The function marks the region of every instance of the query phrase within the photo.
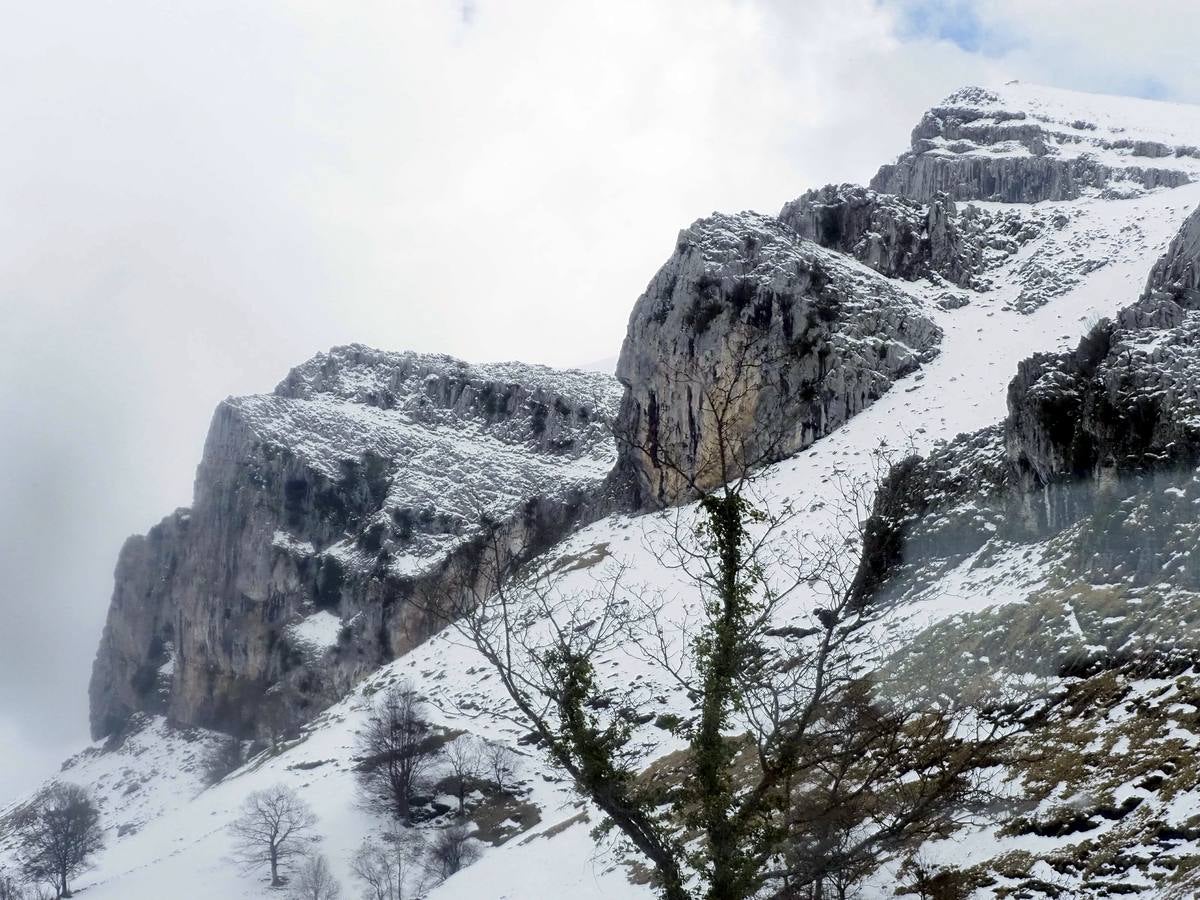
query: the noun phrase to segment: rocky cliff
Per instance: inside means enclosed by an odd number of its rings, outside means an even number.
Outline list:
[[[858,186],[847,184],[812,190],[784,206],[778,217],[802,237],[853,256],[885,276],[912,279],[935,273],[960,286],[971,287],[984,268],[982,242],[961,235],[957,207],[944,193],[925,204]]]
[[[1200,296],[1195,289],[1197,267],[1200,263],[1200,209],[1189,218],[1164,255],[1154,266],[1140,300],[1094,327],[1071,354],[1036,356],[1022,363],[1008,390],[1009,416],[1005,424],[1006,447],[1020,481],[1027,490],[1041,489],[1050,497],[1056,485],[1082,479],[1103,480],[1104,474],[1192,468],[1200,461]]]
[[[1200,208],[1190,216],[1153,269],[1138,301],[1093,326],[1074,349],[1060,353],[1037,353],[1021,362],[1007,389],[1008,414],[1002,423],[957,439],[924,459],[911,461],[893,471],[888,492],[909,498],[897,533],[879,543],[880,563],[897,569],[890,590],[902,593],[935,579],[997,540],[1028,546],[1057,537],[1076,549],[1076,572],[1107,578],[1117,571],[1144,583],[1172,571],[1182,588],[1200,589],[1200,560],[1192,556],[1193,543],[1200,551],[1200,530],[1193,525],[1190,504],[1195,491],[1194,473],[1200,462],[1200,294],[1196,289],[1200,260]]]
[[[90,687],[93,731],[98,737],[116,731],[133,711],[164,711],[177,721],[246,734],[289,727],[340,696],[355,679],[415,645],[443,623],[408,602],[417,591],[432,596],[473,571],[482,525],[498,523],[512,544],[534,552],[555,542],[587,513],[615,459],[610,424],[620,392],[611,376],[516,365],[471,366],[448,357],[385,353],[351,345],[319,355],[296,369],[269,395],[231,398],[217,407],[197,475],[194,504],[126,544],[117,566],[116,586]]]
[[[1200,149],[1191,142],[1199,121],[1194,107],[1165,104],[1156,107],[1134,101],[1122,104],[1090,103],[1079,94],[1013,83],[997,89],[967,88],[953,94],[927,112],[912,133],[912,148],[893,164],[883,166],[871,181],[871,188],[928,204],[941,192],[956,200],[990,200],[1020,204],[1073,199],[1090,190],[1105,190],[1115,196],[1188,183],[1200,170]]]
[[[1198,885],[1191,866],[1200,856],[1200,833],[1193,830],[1200,801],[1200,777],[1188,760],[1197,735],[1195,677],[1200,658],[1200,527],[1195,513],[1200,496],[1200,310],[1196,290],[1200,253],[1200,212],[1195,211],[1157,262],[1138,300],[1092,327],[1072,351],[1033,354],[1020,364],[1007,392],[1008,414],[1001,423],[954,439],[895,467],[878,496],[876,528],[868,531],[862,575],[910,643],[888,663],[891,672],[953,697],[979,683],[1006,685],[1009,698],[1054,698],[1007,763],[1005,782],[1021,797],[1021,804],[979,829],[988,838],[966,853],[953,841],[942,848],[960,876],[996,896],[1192,896]]]
[[[945,314],[983,300],[1024,314],[1036,310],[1114,264],[1140,257],[1146,239],[1142,213],[1118,220],[1099,209],[1111,199],[1189,180],[1200,163],[1168,118],[1138,106],[1117,125],[1108,107],[1063,118],[1059,94],[1008,86],[998,92],[964,89],[930,111],[896,169],[927,174],[876,178],[873,188],[844,185],[807,192],[777,216],[716,214],[680,232],[674,251],[634,306],[617,368],[620,381],[519,365],[474,367],[446,358],[341,347],[298,368],[270,395],[230,399],[217,410],[198,472],[194,505],[128,543],[118,563],[114,596],[90,687],[94,733],[111,734],[134,711],[165,712],[178,721],[240,732],[289,727],[343,694],[364,673],[414,646],[438,626],[410,601],[470,575],[481,521],[502,523],[516,544],[547,547],[581,521],[613,508],[642,509],[675,503],[742,470],[785,458],[840,427],[938,354]],[[954,173],[960,159],[1000,166],[1021,190],[991,190]],[[1107,175],[1046,188],[1042,162],[1090,167],[1103,156]],[[1100,205],[962,204],[956,198],[1050,199],[1084,192]],[[1038,432],[1024,439],[1041,457],[1076,454]],[[738,448],[721,466],[717,419]],[[1163,279],[1193,285],[1191,269],[1174,267]],[[1037,380],[1029,363],[1019,378]]]
[[[227,865],[223,825],[247,791],[283,782],[298,789],[320,814],[331,864],[347,879],[354,848],[378,827],[356,807],[351,746],[378,690],[410,677],[439,725],[516,748],[522,770],[505,807],[468,808],[484,858],[435,890],[443,897],[544,896],[649,897],[653,890],[597,845],[570,786],[504,713],[509,700],[473,649],[444,634],[410,600],[471,576],[479,530],[497,522],[515,547],[553,547],[533,564],[569,596],[582,632],[597,580],[648,593],[665,614],[664,645],[694,638],[694,588],[655,554],[694,511],[631,517],[715,483],[715,419],[722,416],[740,456],[761,468],[755,489],[770,506],[798,512],[786,539],[843,561],[860,596],[877,598],[880,617],[863,628],[863,675],[944,702],[990,695],[1029,730],[986,774],[996,802],[957,813],[892,859],[864,861],[862,897],[894,896],[906,853],[954,897],[1191,896],[1200,882],[1200,717],[1200,524],[1200,354],[1200,214],[1196,171],[1200,113],[1191,108],[1011,85],[957,92],[924,117],[911,150],[867,187],[840,185],[807,192],[775,216],[715,215],[686,228],[632,313],[616,380],[523,366],[477,367],[441,358],[341,348],[301,366],[270,395],[229,400],[218,410],[197,479],[196,502],[126,546],[93,684],[93,723],[102,735],[134,716],[122,747],[84,753],[68,777],[97,785],[115,841],[88,890],[99,898],[240,896],[248,887]],[[679,747],[667,723],[695,713],[687,681],[654,682],[626,646],[611,646],[597,659],[597,677],[651,699],[663,715],[630,723],[632,741],[653,771]],[[149,712],[248,734],[303,724],[303,733],[196,798],[193,778],[173,779],[215,736],[177,728]],[[804,634],[826,602],[819,585],[798,585],[778,610],[781,639]],[[863,535],[845,486],[871,483],[880,452],[898,459]],[[427,841],[451,814],[413,827]]]
[[[884,278],[806,240],[776,219],[748,213],[703,219],[680,233],[675,251],[634,306],[616,373],[627,389],[617,419],[623,464],[636,484],[634,506],[671,504],[737,476],[748,466],[766,465],[808,446],[878,399],[897,378],[912,371],[934,354],[942,332],[920,303]],[[721,451],[720,439],[737,450]]]
[[[913,281],[922,278],[945,281],[975,291],[986,291],[994,287],[994,272],[1029,242],[1048,230],[1065,227],[1066,219],[1061,212],[1045,215],[1031,209],[984,209],[972,203],[961,210],[947,194],[939,193],[926,203],[846,183],[810,191],[784,206],[779,217],[802,237],[855,258],[885,276]],[[943,306],[968,302],[961,294],[954,299],[943,299]]]

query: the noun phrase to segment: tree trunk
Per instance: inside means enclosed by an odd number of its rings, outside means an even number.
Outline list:
[[[271,881],[272,888],[282,885],[278,875],[278,860],[276,847],[272,846],[270,849],[270,859]]]
[[[705,511],[709,517],[718,558],[717,588],[720,606],[713,628],[712,649],[704,663],[703,702],[699,732],[693,745],[696,761],[696,777],[702,792],[701,800],[712,871],[708,894],[709,900],[743,900],[745,893],[740,870],[742,866],[738,833],[730,816],[729,753],[723,733],[733,691],[744,612],[741,586],[743,522],[740,498],[725,496],[706,501]]]

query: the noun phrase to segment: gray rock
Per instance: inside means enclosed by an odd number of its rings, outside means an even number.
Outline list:
[[[635,506],[668,505],[738,474],[744,462],[760,464],[786,457],[834,429],[882,395],[897,377],[914,370],[935,351],[941,331],[913,299],[886,280],[806,241],[776,219],[747,213],[704,218],[679,234],[676,250],[634,306],[616,372],[627,388],[617,422],[621,474],[632,486]],[[726,437],[739,447],[731,469],[720,471],[714,406],[726,420]],[[734,388],[728,402],[708,403],[707,397]]]
[[[1141,300],[1132,307],[1122,312],[1120,318],[1122,326],[1129,329],[1152,327],[1163,327],[1181,322],[1185,311],[1191,309],[1200,309],[1200,209],[1196,209],[1188,218],[1161,258],[1156,262],[1149,275]]]
[[[164,712],[170,685],[169,662],[172,657],[177,605],[173,589],[181,554],[189,533],[190,513],[181,508],[143,535],[130,537],[123,546],[115,569],[115,587],[89,689],[93,735],[102,736],[117,730],[135,711]]]
[[[616,456],[610,425],[620,392],[613,377],[519,365],[471,366],[448,357],[384,353],[353,345],[334,349],[295,369],[272,395],[231,398],[217,408],[197,473],[194,505],[127,544],[117,569],[115,593],[91,680],[92,728],[97,737],[114,732],[134,710],[165,710],[175,721],[249,735],[288,728],[343,695],[357,678],[420,642],[445,623],[428,607],[454,585],[477,577],[482,534],[498,528],[502,544],[536,552],[552,544],[592,511]]]
[[[1200,212],[1193,212],[1151,271],[1140,300],[1116,314],[1116,322],[1101,322],[1068,354],[1041,354],[1021,363],[1009,388],[1006,432],[1009,455],[1028,488],[1047,486],[1065,480],[1100,477],[1105,468],[1127,471],[1162,468],[1200,460],[1200,249]]]
[[[947,194],[936,194],[928,204],[850,184],[812,190],[784,206],[779,217],[802,237],[828,248],[851,255],[887,277],[913,280],[924,277],[939,277],[966,289],[986,290],[992,286],[986,272],[1000,265],[1048,224],[1036,213],[990,212],[971,205],[961,212]]]
[[[1108,582],[1119,572],[1146,584],[1159,576],[1166,560],[1188,590],[1200,590],[1200,559],[1193,559],[1200,533],[1194,522],[1194,473],[1200,462],[1200,209],[1190,217],[1152,271],[1140,300],[1094,327],[1071,352],[1037,354],[1022,362],[1008,389],[1008,415],[1002,424],[961,438],[925,458],[896,466],[880,491],[880,498],[900,498],[891,512],[880,509],[866,545],[860,578],[876,591],[887,581],[889,592],[919,591],[993,539],[1014,542],[1038,541],[1077,526],[1075,570]]]
[[[926,113],[912,133],[911,148],[893,164],[882,166],[869,185],[876,190],[927,203],[943,193],[955,200],[987,200],[1016,203],[1075,199],[1086,189],[1102,189],[1111,182],[1129,182],[1146,189],[1180,186],[1192,180],[1188,169],[1165,161],[1192,156],[1192,147],[1168,147],[1165,143],[1145,140],[1114,139],[1088,122],[1065,123],[1037,110],[1006,107],[1005,97],[979,88],[967,88],[957,92]]]
[[[912,280],[933,272],[960,286],[970,287],[973,275],[983,269],[982,248],[978,242],[961,242],[957,225],[957,210],[953,202],[943,195],[927,205],[853,185],[846,184],[810,191],[784,206],[779,217],[802,237],[828,248],[849,254],[884,275]]]

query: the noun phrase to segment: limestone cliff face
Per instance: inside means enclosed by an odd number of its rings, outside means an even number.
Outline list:
[[[1037,354],[1021,362],[1007,392],[1008,415],[1002,423],[959,439],[925,458],[896,466],[879,496],[898,500],[868,544],[862,577],[895,593],[917,592],[991,544],[1026,545],[1056,539],[1060,554],[1070,553],[1070,576],[1106,582],[1121,578],[1143,586],[1169,575],[1176,587],[1200,591],[1200,529],[1195,522],[1195,472],[1200,463],[1200,293],[1196,289],[1200,258],[1200,213],[1197,209],[1153,268],[1141,297],[1110,320],[1101,321],[1070,352]]]
[[[881,274],[910,280],[935,273],[960,286],[970,287],[984,266],[981,242],[960,234],[958,211],[953,201],[941,194],[927,205],[854,185],[844,184],[810,191],[784,206],[779,217],[802,237],[828,248],[852,255]]]
[[[173,587],[189,531],[190,513],[180,509],[149,530],[147,534],[130,537],[122,548],[115,570],[115,587],[89,692],[93,733],[99,736],[116,730],[134,711],[164,712],[170,685],[169,661],[172,657],[177,605]]]
[[[617,423],[623,470],[634,484],[636,506],[668,505],[738,474],[743,463],[758,464],[781,459],[812,443],[881,396],[897,377],[913,370],[936,349],[941,333],[919,304],[883,277],[816,246],[776,219],[748,213],[702,219],[680,234],[675,251],[634,306],[616,372],[627,388]],[[721,432],[737,451],[725,455],[731,467],[722,470],[718,436]]]
[[[1135,471],[1193,464],[1200,456],[1200,311],[1200,293],[1196,289],[1200,259],[1200,209],[1191,216],[1151,272],[1140,300],[1119,312],[1114,322],[1099,323],[1070,354],[1041,354],[1022,363],[1008,390],[1009,415],[1005,429],[1009,455],[1028,487],[1045,487],[1061,481],[1101,475],[1104,470]]]
[[[271,394],[228,399],[217,409],[197,473],[194,504],[125,546],[90,689],[93,732],[110,735],[135,711],[164,711],[178,721],[247,734],[286,729],[339,697],[363,674],[412,647],[441,625],[415,597],[434,597],[477,574],[481,534],[498,528],[506,546],[532,552],[550,546],[581,522],[617,508],[640,510],[675,503],[752,467],[785,458],[838,428],[937,353],[942,333],[935,319],[997,287],[1001,309],[1033,310],[1070,289],[1143,234],[1135,225],[1105,238],[1112,222],[1085,209],[1030,206],[1046,199],[1127,197],[1200,178],[1200,153],[1179,134],[1200,134],[1200,116],[1176,129],[1180,111],[1142,102],[1126,107],[1107,98],[1093,111],[1086,96],[1009,85],[995,91],[961,90],[929,112],[914,132],[912,149],[863,188],[845,184],[808,192],[774,216],[714,215],[689,226],[632,311],[615,378],[512,364],[474,367],[443,356],[386,353],[359,346],[337,348],[295,369]],[[1023,364],[1010,390],[1009,422],[961,444],[972,465],[951,466],[959,449],[908,470],[924,507],[960,488],[1004,497],[1010,522],[1069,518],[1069,500],[1045,500],[1061,484],[1157,457],[1190,460],[1194,425],[1198,223],[1192,223],[1156,268],[1145,298],[1070,354],[1035,357]],[[1009,207],[962,205],[961,200],[1004,200]]]
[[[993,287],[990,273],[1007,261],[1027,243],[1048,228],[1061,227],[1066,221],[1060,217],[1044,216],[1032,210],[985,210],[971,203],[961,210],[949,196],[941,192],[925,203],[845,183],[810,191],[783,207],[779,218],[804,238],[853,257],[888,278],[944,280],[959,287],[983,292]]]
[[[1147,123],[1081,117],[1079,95],[1038,89],[1031,94],[1015,83],[996,90],[966,87],[926,113],[912,134],[912,147],[894,164],[883,166],[869,184],[876,190],[927,203],[944,193],[955,200],[990,200],[1017,203],[1075,199],[1088,189],[1125,193],[1184,184],[1196,177],[1200,149],[1175,141],[1168,125],[1174,110],[1164,108],[1161,121],[1151,115]],[[1069,98],[1056,104],[1057,92]]]
[[[1165,253],[1152,268],[1141,301],[1122,315],[1122,325],[1128,328],[1149,327],[1153,324],[1165,325],[1180,322],[1185,310],[1200,308],[1200,209],[1196,209],[1187,220]]]
[[[177,721],[247,734],[285,728],[339,697],[360,675],[414,646],[442,624],[409,601],[418,593],[432,597],[475,571],[483,527],[497,525],[509,545],[536,552],[557,540],[588,511],[615,459],[610,423],[620,393],[614,378],[521,365],[471,366],[446,357],[383,353],[354,345],[322,354],[292,372],[272,395],[231,398],[217,408],[197,473],[194,505],[127,544],[118,567],[114,596],[91,683],[92,727],[97,737],[114,731],[135,710],[164,710]]]

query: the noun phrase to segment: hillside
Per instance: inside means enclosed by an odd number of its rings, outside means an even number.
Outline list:
[[[863,548],[845,534],[843,486],[911,453],[922,460],[889,476],[908,504],[901,558],[882,574],[886,650],[863,658],[951,693],[973,678],[1009,679],[1057,702],[1025,749],[992,772],[1002,802],[921,851],[931,865],[962,867],[974,896],[1183,896],[1200,855],[1200,775],[1192,762],[1200,733],[1194,682],[1197,579],[1194,515],[1200,442],[1195,353],[1200,310],[1200,109],[1010,84],[957,92],[924,115],[908,151],[865,186],[824,186],[786,204],[780,215],[716,214],[685,228],[633,310],[616,377],[340,347],[297,368],[269,395],[229,399],[217,411],[197,476],[195,503],[126,545],[91,687],[94,745],[65,764],[62,778],[91,786],[99,798],[109,845],[78,884],[87,898],[251,898],[271,895],[259,879],[231,866],[228,825],[248,792],[280,782],[295,786],[318,814],[322,850],[352,897],[349,863],[361,841],[384,824],[356,801],[354,744],[382,687],[408,677],[449,741],[461,732],[513,747],[518,788],[474,793],[470,811],[482,857],[422,896],[452,900],[655,897],[635,866],[590,831],[601,820],[527,739],[502,688],[473,648],[429,611],[429,603],[475,575],[482,527],[499,523],[511,553],[565,596],[585,592],[617,570],[631,591],[664,598],[666,619],[681,628],[688,616],[688,584],[654,556],[676,525],[695,520],[687,483],[658,462],[680,459],[695,482],[713,483],[705,463],[714,433],[695,397],[738,363],[729,337],[751,327],[771,353],[730,424],[757,463],[756,489],[766,503],[796,507],[799,540],[838,543],[851,564]],[[603,680],[635,689],[657,712],[635,732],[647,767],[681,746],[661,722],[692,713],[691,699],[627,647],[615,647],[601,661]],[[223,731],[273,745],[213,787],[203,787],[198,762]],[[777,625],[804,627],[822,601],[814,586],[793,593]],[[884,859],[863,885],[864,897],[893,896],[901,858]],[[432,788],[430,810],[453,803],[444,784]],[[444,822],[434,814],[413,830],[432,836]]]

